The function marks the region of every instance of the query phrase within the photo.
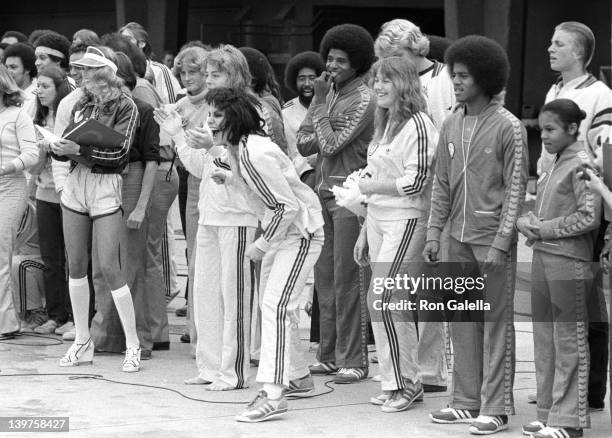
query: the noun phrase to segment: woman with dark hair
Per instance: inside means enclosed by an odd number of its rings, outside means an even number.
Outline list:
[[[230,170],[222,166],[213,171],[213,181],[227,185],[237,178],[243,180],[254,193],[258,205],[252,206],[262,222],[263,234],[246,247],[245,253],[252,261],[263,260],[260,287],[262,294],[262,344],[257,381],[264,386],[255,398],[236,419],[245,422],[259,422],[285,413],[288,408],[286,397],[301,397],[314,392],[314,384],[301,350],[298,326],[298,305],[308,276],[319,256],[323,242],[323,220],[319,201],[310,188],[301,182],[290,160],[262,131],[262,120],[257,109],[257,100],[243,90],[220,88],[209,92],[206,97],[210,105],[209,125],[213,133],[213,144],[228,147],[230,157]]]
[[[71,312],[66,273],[65,249],[62,225],[62,213],[60,205],[60,191],[55,184],[54,175],[61,174],[60,178],[65,179],[68,173],[68,164],[54,160],[49,156],[50,143],[42,138],[39,142],[39,163],[30,173],[37,175],[36,206],[39,242],[41,257],[46,268],[43,272],[47,313],[49,318],[44,324],[33,328],[34,332],[42,334],[53,334],[57,328],[61,326],[61,333],[72,329],[74,323],[70,320]],[[64,70],[54,65],[48,65],[40,68],[37,80],[37,104],[34,123],[52,132],[55,125],[55,118],[59,102],[72,91]]]
[[[23,171],[36,164],[38,157],[34,127],[31,118],[21,106],[23,99],[22,94],[12,77],[4,66],[0,64],[0,208],[3,212],[0,216],[0,339],[9,339],[19,332],[20,325],[13,302],[11,280],[10,276],[13,250],[19,223],[26,208],[27,195],[26,190],[26,179]]]
[[[84,57],[74,63],[83,67],[83,84],[88,93],[74,108],[68,131],[89,119],[94,119],[122,134],[123,140],[103,148],[77,143],[65,138],[51,145],[54,158],[72,161],[72,169],[65,183],[61,196],[63,211],[64,237],[68,254],[69,270],[69,288],[76,332],[75,342],[60,360],[60,366],[69,367],[92,362],[94,349],[88,326],[89,286],[87,275],[89,255],[88,246],[91,241],[92,258],[98,262],[103,276],[110,289],[126,338],[126,351],[122,369],[125,373],[140,371],[140,346],[137,334],[133,301],[118,254],[120,238],[124,225],[122,216],[121,175],[129,160],[129,154],[138,120],[138,111],[132,99],[120,89],[124,82],[116,76],[117,68],[112,50],[105,47],[90,46]]]

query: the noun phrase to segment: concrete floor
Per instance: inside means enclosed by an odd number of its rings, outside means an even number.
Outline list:
[[[183,330],[185,319],[174,316],[174,310],[185,303],[181,297],[170,303],[168,312],[171,326],[171,351],[153,352],[153,359],[145,362],[141,373],[127,374],[120,371],[122,355],[96,355],[93,365],[69,369],[61,368],[56,364],[69,346],[58,340],[22,336],[12,341],[0,342],[0,417],[25,416],[70,417],[70,433],[40,433],[35,436],[137,437],[141,436],[170,437],[335,437],[441,437],[468,436],[467,425],[440,425],[429,422],[428,411],[445,407],[447,394],[425,394],[425,401],[405,413],[383,414],[379,408],[368,404],[369,397],[379,393],[380,384],[371,380],[358,384],[338,386],[331,384],[334,392],[318,397],[290,402],[290,412],[280,419],[257,424],[236,423],[233,416],[256,394],[256,385],[246,390],[221,393],[209,393],[203,387],[185,386],[182,381],[197,374],[189,345],[179,343],[179,337]],[[511,428],[498,436],[521,436],[520,425],[534,419],[535,406],[527,403],[527,393],[535,389],[531,324],[527,318],[517,315],[517,361],[514,393],[517,415],[510,418]],[[528,265],[531,251],[522,245],[519,251],[519,278],[516,297],[518,313],[528,310]],[[605,411],[592,414],[592,429],[586,432],[585,437],[612,437],[609,406]],[[314,377],[318,393],[328,391],[324,384],[330,378]],[[302,339],[307,339],[308,319],[303,319]],[[129,385],[84,377],[92,374]],[[178,391],[197,400],[190,400],[165,389]],[[377,365],[371,365],[370,376],[377,374]],[[179,240],[176,254],[182,254],[182,244]],[[0,432],[0,436],[15,436],[11,434]],[[310,351],[310,357],[314,362],[314,352]],[[184,272],[184,263],[179,267]]]

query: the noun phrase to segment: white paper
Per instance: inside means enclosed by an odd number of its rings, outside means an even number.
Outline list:
[[[52,132],[41,126],[37,125],[35,125],[35,126],[38,131],[43,137],[44,139],[50,143],[54,143],[60,140],[62,138],[56,135]]]

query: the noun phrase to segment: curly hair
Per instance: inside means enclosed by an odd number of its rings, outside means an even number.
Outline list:
[[[35,48],[42,46],[56,50],[62,53],[65,57],[61,58],[53,55],[48,55],[54,62],[59,63],[62,68],[68,69],[69,61],[69,51],[71,44],[69,40],[64,36],[56,32],[51,31],[43,34],[37,38],[34,44]]]
[[[381,30],[374,44],[375,54],[380,58],[398,55],[397,54],[398,49],[405,49],[420,57],[425,57],[429,54],[430,44],[429,39],[421,32],[420,28],[410,21],[403,19],[395,19],[385,23],[381,26]]]
[[[427,112],[427,104],[423,95],[418,73],[414,64],[398,56],[394,56],[378,60],[371,69],[371,77],[370,88],[373,88],[376,77],[390,80],[399,95],[392,108],[377,107],[375,114],[375,128],[374,141],[381,141],[387,126],[390,127],[388,140],[392,139],[402,128],[406,122],[415,114],[419,112]]]
[[[444,63],[444,55],[449,46],[452,44],[452,40],[448,39],[448,38],[435,35],[426,35],[430,42],[430,47],[428,56],[428,59],[433,60]]]
[[[361,75],[367,72],[370,68],[374,60],[374,43],[372,37],[368,31],[361,26],[353,24],[341,24],[333,27],[326,32],[320,44],[320,54],[322,59],[326,60],[331,49],[343,50],[348,56],[352,68],[356,70],[357,75]]]
[[[325,65],[321,58],[319,53],[312,51],[306,51],[296,55],[290,60],[286,66],[284,79],[286,87],[290,89],[292,92],[297,93],[296,84],[298,73],[303,68],[310,68],[314,70],[316,75],[319,76],[325,69]]]
[[[101,39],[102,40],[102,44],[110,48],[116,52],[122,52],[127,55],[131,62],[137,76],[141,78],[145,76],[147,68],[147,60],[143,52],[127,37],[117,32],[103,35]]]
[[[36,78],[37,70],[35,64],[36,59],[34,50],[30,44],[26,43],[20,43],[22,42],[13,44],[6,48],[3,57],[5,64],[8,57],[16,57],[20,58],[24,69],[28,71],[31,79]]]
[[[197,46],[191,46],[182,49],[175,57],[174,64],[173,73],[179,76],[183,65],[198,69],[204,75],[206,71],[206,58],[208,55],[208,51],[201,47]]]
[[[489,38],[478,35],[469,35],[454,42],[447,50],[445,54],[445,61],[452,73],[454,69],[454,64],[461,63],[465,65],[473,77],[475,82],[483,91],[487,95],[491,97],[501,92],[506,85],[509,75],[510,67],[506,52],[497,42]]]
[[[260,104],[256,97],[244,89],[230,88],[221,87],[209,91],[206,95],[205,99],[208,104],[218,110],[224,112],[224,120],[223,131],[227,133],[228,141],[233,145],[238,144],[243,136],[253,134],[263,136],[267,136],[263,128],[266,123],[259,113]]]
[[[0,39],[1,40],[5,39],[6,38],[15,38],[19,44],[20,43],[27,42],[28,40],[27,36],[19,31],[15,31],[9,30],[4,33]]]
[[[258,50],[250,47],[242,47],[238,49],[242,52],[246,59],[252,76],[252,86],[253,90],[256,94],[262,96],[266,91],[270,92],[282,105],[282,98],[280,90],[280,86],[276,78],[273,68],[265,55]]]
[[[222,45],[217,48],[212,50],[206,59],[206,68],[209,64],[215,66],[220,70],[228,74],[231,88],[236,88],[245,89],[251,86],[252,78],[246,58],[237,48],[231,45]]]
[[[51,108],[55,114],[60,101],[69,94],[71,93],[72,88],[69,82],[68,83],[66,72],[57,66],[55,65],[48,65],[40,68],[38,73],[38,77],[44,76],[50,78],[53,82],[55,87],[56,95]],[[36,111],[33,121],[37,124],[44,126],[45,120],[50,110],[49,108],[42,105],[39,97],[37,95],[36,100]]]

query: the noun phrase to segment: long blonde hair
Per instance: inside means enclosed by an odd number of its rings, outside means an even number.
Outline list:
[[[375,126],[374,141],[380,142],[387,131],[387,142],[396,136],[404,125],[415,113],[427,111],[427,104],[424,97],[420,80],[415,66],[408,60],[395,56],[378,60],[372,68],[370,86],[372,87],[376,76],[389,79],[398,93],[398,98],[391,109],[377,107],[375,114]]]

